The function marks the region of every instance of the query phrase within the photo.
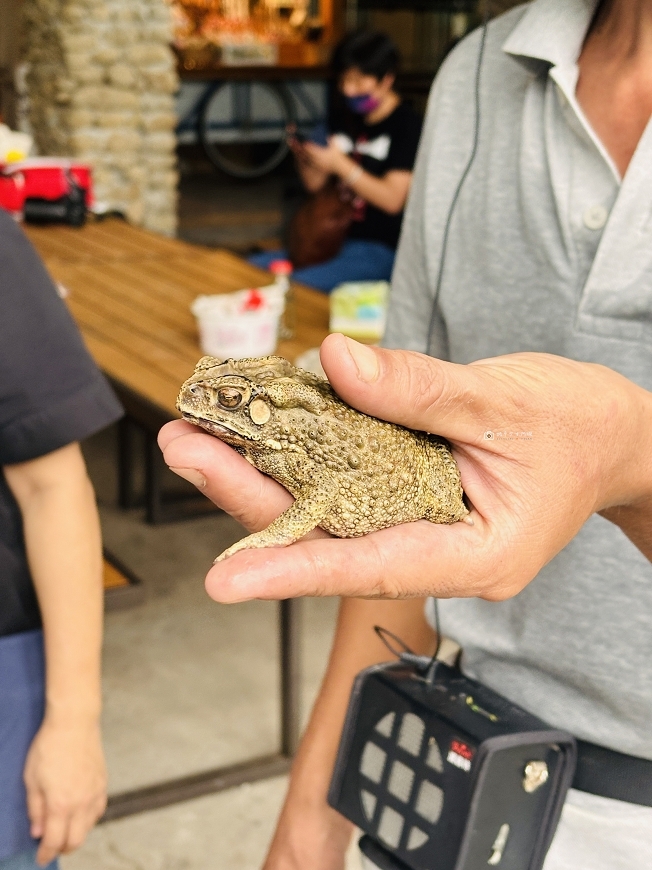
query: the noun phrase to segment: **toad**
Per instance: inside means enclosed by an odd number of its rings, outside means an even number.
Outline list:
[[[184,419],[226,442],[258,469],[278,481],[295,497],[294,503],[265,529],[241,539],[218,557],[216,562],[244,549],[289,545],[318,526],[335,536],[344,538],[359,536],[394,525],[425,519],[435,523],[454,523],[468,518],[458,468],[445,439],[386,422],[356,411],[337,396],[326,379],[302,370],[280,356],[222,361],[206,355],[197,363],[194,374],[183,384],[176,404]]]

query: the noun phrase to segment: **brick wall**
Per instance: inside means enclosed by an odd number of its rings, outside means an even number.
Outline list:
[[[23,58],[26,63],[30,124],[39,154],[71,155],[92,164],[96,198],[110,209],[120,211],[133,223],[171,236],[176,230],[176,169],[173,95],[178,86],[170,45],[172,31],[167,0],[24,0],[22,29],[24,35]]]

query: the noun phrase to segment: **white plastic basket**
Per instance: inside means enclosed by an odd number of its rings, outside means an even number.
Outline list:
[[[197,297],[190,308],[197,319],[201,347],[204,353],[222,359],[231,358],[238,359],[272,355],[277,346],[280,319],[284,304],[284,295],[282,289],[274,284],[267,287],[238,291],[236,293]],[[253,292],[264,301],[255,308],[247,307]]]

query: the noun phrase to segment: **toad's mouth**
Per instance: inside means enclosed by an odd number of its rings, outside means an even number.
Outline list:
[[[228,443],[241,444],[255,440],[243,433],[239,432],[224,425],[186,412],[182,412],[183,419],[197,426],[202,428],[211,434]]]

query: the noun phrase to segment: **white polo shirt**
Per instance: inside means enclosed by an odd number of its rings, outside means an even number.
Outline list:
[[[652,391],[652,122],[648,125],[623,179],[576,102],[577,60],[596,5],[592,0],[536,0],[489,23],[480,74],[477,152],[452,214],[450,205],[473,148],[476,101],[475,78],[482,31],[473,32],[449,55],[433,85],[394,272],[386,346],[423,351],[461,363],[511,352],[538,351],[605,364]],[[442,630],[463,645],[463,669],[551,723],[586,739],[631,754],[652,759],[652,566],[617,527],[596,515],[522,593],[505,603],[460,599],[440,602]],[[648,870],[652,865],[652,810],[572,792],[545,870]],[[447,221],[450,225],[438,298],[434,300]]]

